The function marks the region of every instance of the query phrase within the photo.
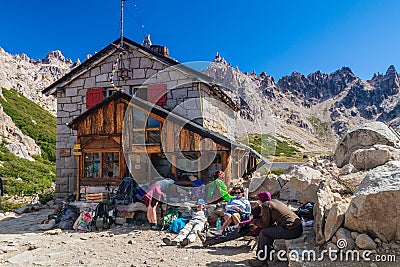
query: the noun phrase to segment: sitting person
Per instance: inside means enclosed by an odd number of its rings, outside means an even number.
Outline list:
[[[268,266],[267,260],[272,255],[269,255],[275,239],[293,239],[298,238],[302,235],[303,229],[300,218],[288,207],[283,203],[275,199],[271,199],[271,193],[264,191],[257,193],[259,203],[261,207],[261,218],[252,219],[252,223],[262,229],[259,235],[256,254],[257,258],[249,261],[250,266]]]
[[[244,197],[244,190],[243,186],[238,186],[233,188],[233,191],[236,196],[236,197],[230,199],[228,203],[227,203],[225,207],[226,211],[224,214],[224,223],[221,228],[221,230],[223,230],[229,226],[232,222],[232,220],[235,225],[238,225],[241,221],[246,220],[248,220],[250,216],[251,210],[250,202]]]
[[[206,221],[207,223],[207,218],[205,212],[205,201],[202,199],[198,199],[196,210],[191,209],[191,218],[187,224],[181,229],[176,237],[172,241],[170,238],[166,237],[161,240],[167,245],[171,245],[175,246],[179,244],[185,246],[195,241],[196,237],[204,228]]]
[[[212,235],[212,233],[208,232],[204,235],[204,234],[200,235],[201,241],[202,239],[203,246],[210,246],[226,242],[237,239],[244,236],[251,236],[255,237],[259,235],[261,229],[256,226],[251,224],[251,219],[259,219],[261,216],[261,206],[257,206],[251,210],[251,214],[250,219],[240,222],[239,225],[229,226],[223,231],[221,235]]]
[[[213,179],[214,179],[211,183],[207,185],[208,189],[207,194],[207,203],[216,203],[222,200],[224,201],[228,201],[235,196],[230,195],[227,188],[226,181],[225,173],[222,171],[218,171],[213,174]]]

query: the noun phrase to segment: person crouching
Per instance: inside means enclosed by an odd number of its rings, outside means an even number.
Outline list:
[[[272,249],[274,240],[277,239],[292,239],[299,238],[303,232],[302,224],[300,219],[292,210],[279,200],[271,199],[271,194],[265,190],[257,194],[258,198],[258,202],[261,207],[261,219],[252,219],[252,223],[262,229],[259,235],[256,254],[257,258],[249,261],[249,266],[268,266],[267,260],[271,257],[270,253]]]

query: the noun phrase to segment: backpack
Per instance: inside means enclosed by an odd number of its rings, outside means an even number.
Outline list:
[[[179,212],[178,209],[174,208],[169,208],[166,213],[167,214],[163,217],[162,224],[162,230],[169,227],[179,216]]]
[[[111,226],[115,221],[115,211],[114,206],[109,200],[105,200],[98,204],[94,212],[94,214],[91,223],[92,231],[93,229],[100,230],[105,229],[109,229]]]
[[[91,229],[92,213],[87,211],[83,211],[80,215],[76,220],[73,226],[73,229],[76,230],[86,231],[90,231]]]
[[[297,215],[301,218],[313,220],[314,219],[313,210],[314,206],[314,202],[307,202],[301,206],[295,211],[296,215]]]
[[[125,177],[121,182],[119,185],[115,198],[113,199],[115,205],[121,204],[126,205],[141,199],[141,198],[145,193],[145,191],[141,188],[140,187],[134,179],[130,177]]]
[[[193,200],[204,199],[205,197],[204,188],[206,187],[202,186],[206,183],[205,182],[204,180],[196,180],[193,184],[190,193],[190,199]]]

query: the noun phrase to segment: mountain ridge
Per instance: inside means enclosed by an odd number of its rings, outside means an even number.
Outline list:
[[[222,57],[218,53],[204,73],[213,78],[216,83],[221,84],[226,93],[241,107],[240,115],[246,128],[255,129],[254,125],[258,125],[269,134],[286,137],[294,140],[304,146],[304,151],[322,151],[331,150],[340,136],[349,129],[365,122],[376,120],[383,121],[398,129],[400,128],[400,86],[399,75],[394,65],[390,65],[385,73],[377,73],[369,80],[363,80],[355,75],[350,67],[343,67],[331,73],[324,73],[317,71],[306,75],[296,72],[282,77],[277,81],[265,72],[259,74],[240,71],[238,67],[234,68]],[[80,64],[79,60],[74,63],[69,59],[65,58],[59,50],[49,52],[45,58],[40,60],[33,60],[25,54],[17,55],[10,55],[0,47],[0,88],[10,89],[14,88],[20,93],[54,115],[56,114],[56,99],[52,96],[47,97],[41,93],[43,89]]]
[[[216,83],[222,84],[225,89],[237,102],[242,108],[241,116],[251,120],[264,115],[259,110],[271,109],[276,123],[276,132],[289,137],[302,144],[308,149],[313,150],[312,143],[333,148],[333,144],[349,129],[366,122],[375,120],[382,121],[391,125],[398,130],[400,129],[400,87],[399,76],[393,64],[389,66],[385,74],[376,74],[369,80],[363,80],[355,75],[349,67],[343,67],[331,73],[327,74],[318,71],[305,75],[295,71],[290,75],[284,76],[276,82],[274,78],[263,72],[258,75],[256,73],[240,72],[238,67],[234,68],[222,57],[217,53],[212,63],[204,72],[213,78]],[[324,138],[318,135],[318,128],[329,123],[332,133],[326,132]],[[255,98],[255,92],[263,93]],[[298,129],[292,129],[294,124]],[[318,141],[313,137],[317,137]]]

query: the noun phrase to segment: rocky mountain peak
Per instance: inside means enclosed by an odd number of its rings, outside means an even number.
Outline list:
[[[386,76],[397,75],[397,73],[396,69],[394,65],[390,65],[386,72]]]
[[[394,65],[390,65],[385,74],[374,74],[373,78],[369,81],[368,81],[372,86],[377,87],[383,90],[384,90],[390,95],[399,94],[400,84],[399,74],[398,74]]]
[[[222,57],[220,55],[217,51],[216,54],[213,60],[214,63],[220,63],[226,65],[231,65],[229,64],[228,64],[226,60]]]
[[[69,64],[72,64],[72,60],[70,59],[66,59],[62,54],[60,50],[56,50],[48,53],[46,57],[42,60],[42,63],[46,64],[50,64],[54,63],[61,62]]]
[[[55,81],[63,76],[74,67],[71,60],[65,58],[59,50],[52,51],[48,53],[45,59],[36,61],[24,54],[18,55],[9,54],[2,49],[0,49],[1,58],[0,63],[0,88],[10,89],[14,88],[22,94],[22,95],[36,103],[53,114],[56,114],[56,101],[53,96],[48,97],[43,95],[41,91]]]

